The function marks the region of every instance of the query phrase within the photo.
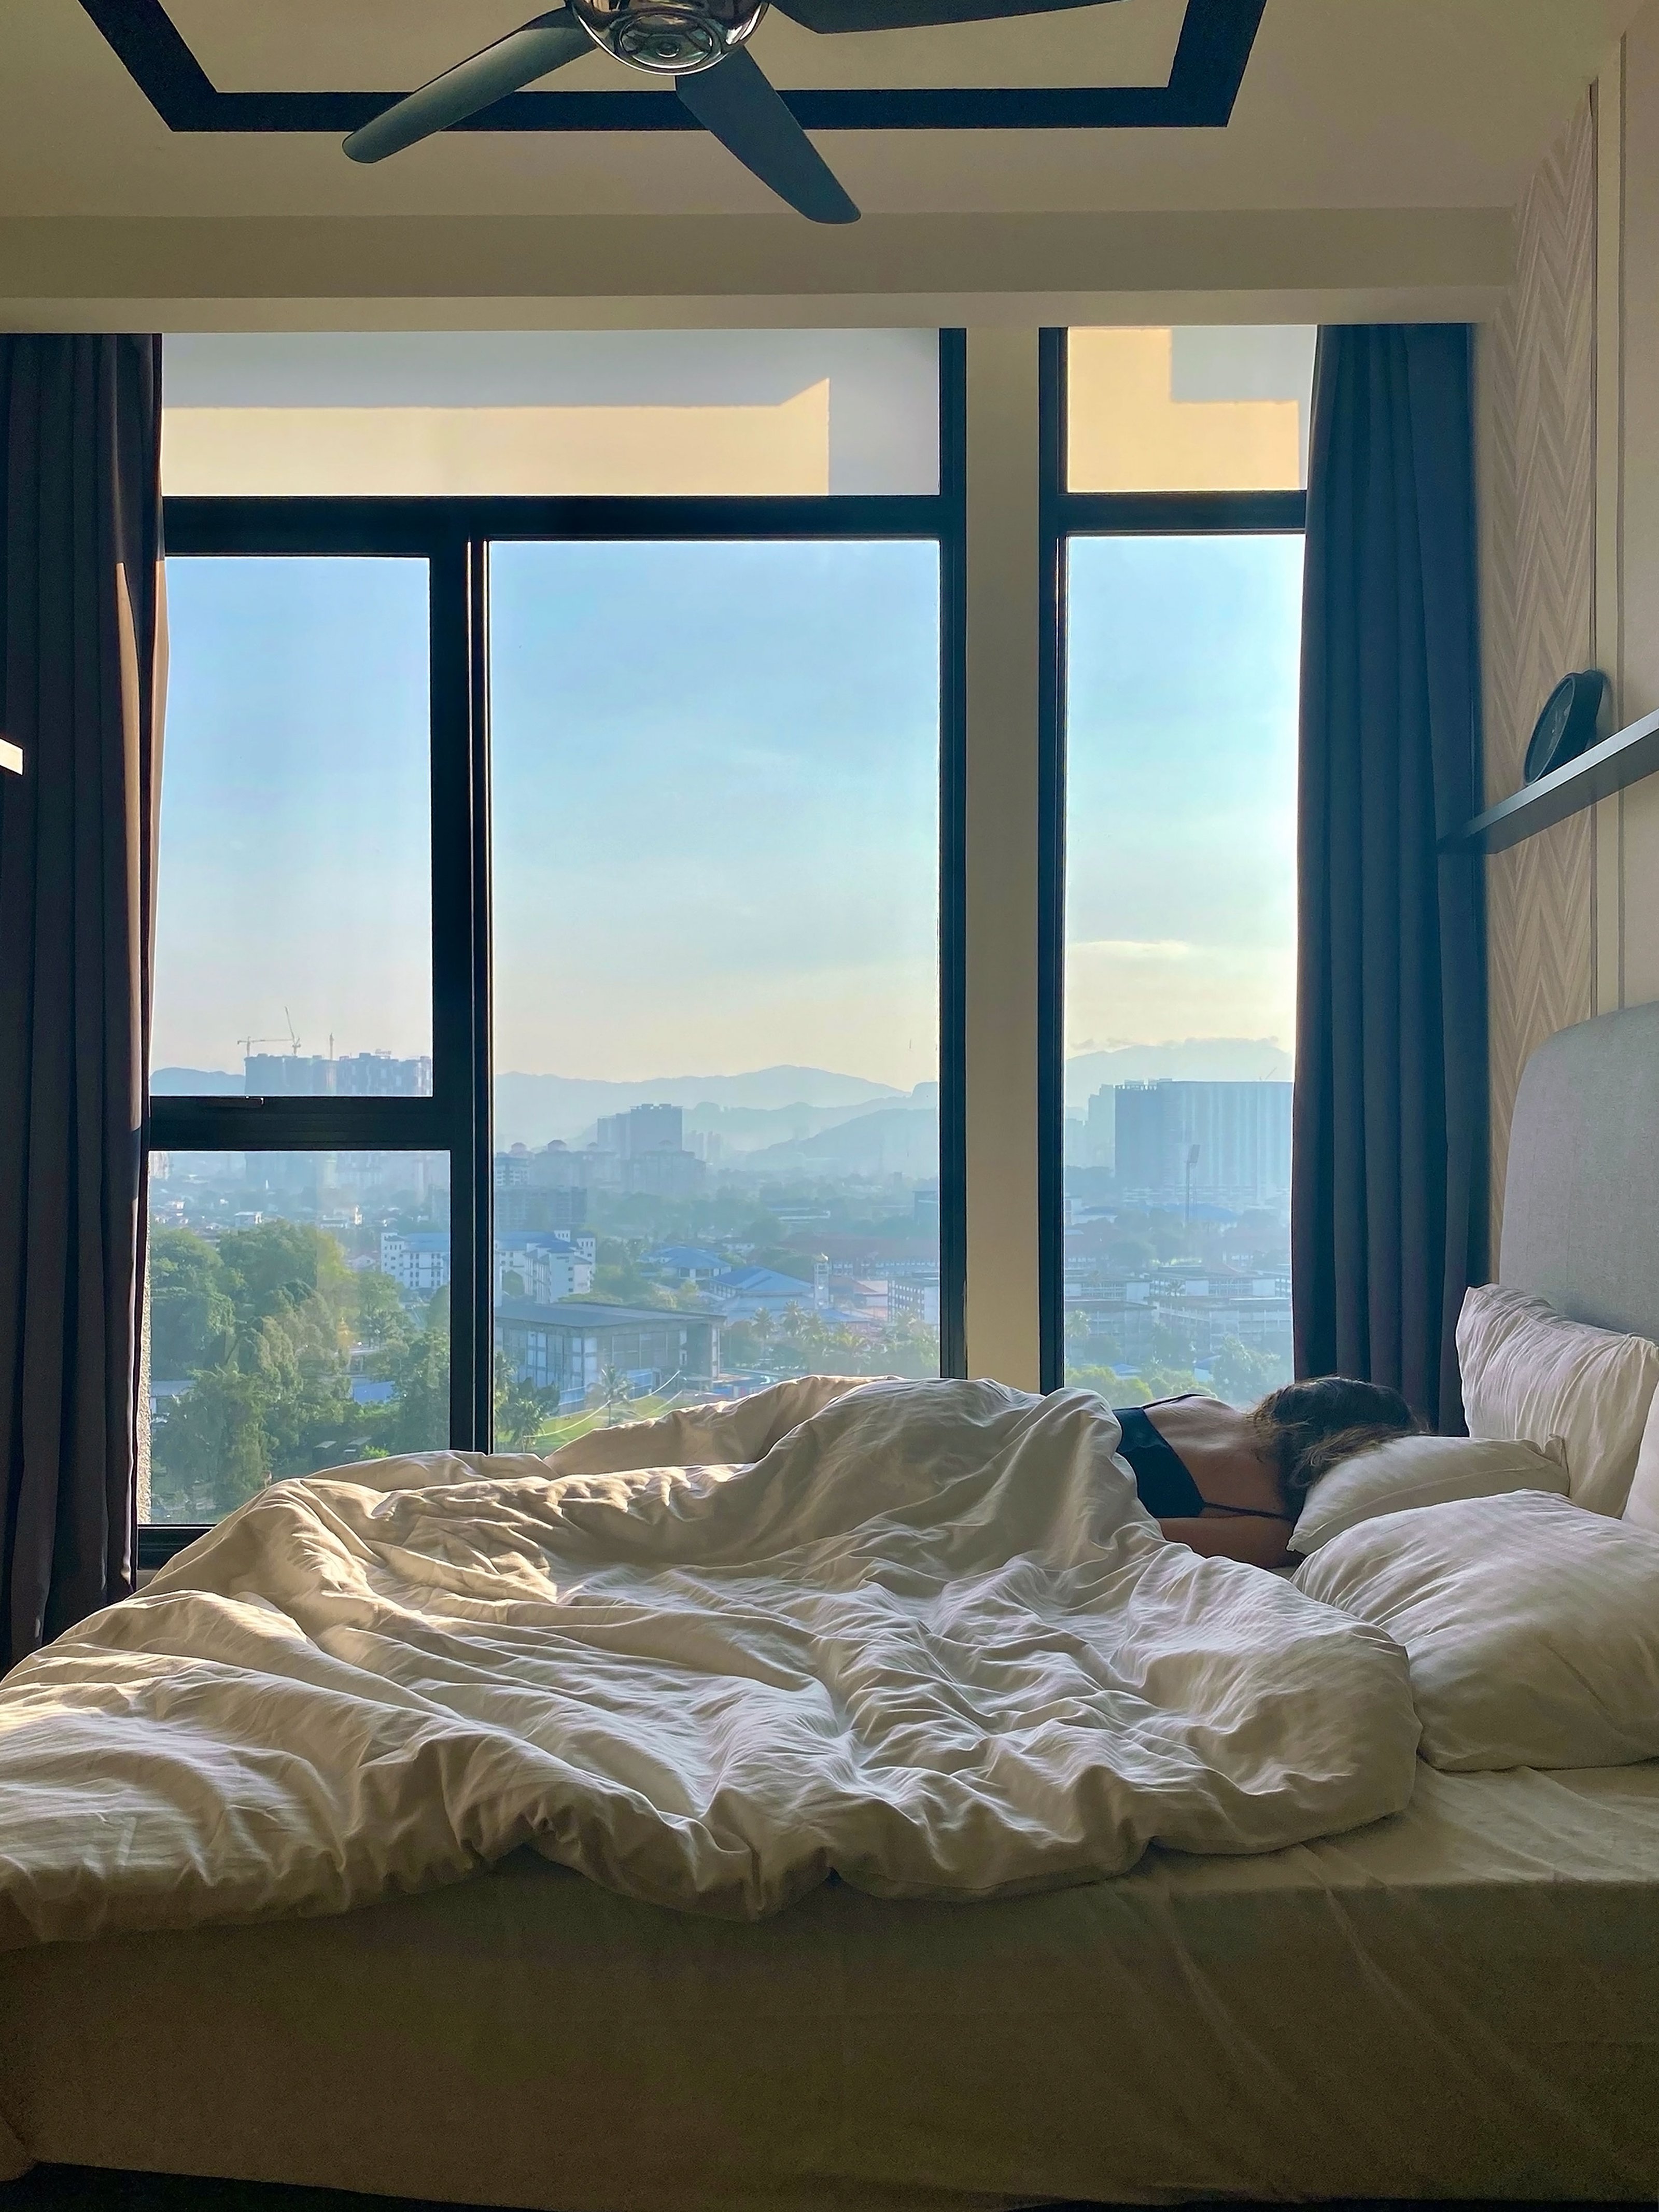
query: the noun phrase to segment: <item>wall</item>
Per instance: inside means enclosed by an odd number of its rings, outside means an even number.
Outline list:
[[[1480,386],[1487,790],[1492,799],[1516,789],[1530,722],[1557,677],[1572,667],[1599,665],[1613,678],[1619,725],[1659,709],[1659,0],[1649,0],[1593,85],[1589,98],[1533,179],[1518,216],[1517,276],[1500,317],[1481,332]],[[1528,1054],[1542,1037],[1593,1012],[1659,1000],[1659,778],[1654,778],[1488,863],[1495,1231],[1515,1087]]]
[[[1589,98],[1532,181],[1519,214],[1516,283],[1500,318],[1480,334],[1486,791],[1492,801],[1519,787],[1527,742],[1537,713],[1562,674],[1594,659],[1595,212],[1595,128]],[[1494,1251],[1513,1097],[1522,1066],[1538,1042],[1594,1011],[1591,823],[1580,815],[1492,860],[1487,868]]]

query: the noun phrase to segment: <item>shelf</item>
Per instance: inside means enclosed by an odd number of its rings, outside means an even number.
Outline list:
[[[1654,713],[1609,737],[1579,757],[1480,815],[1440,842],[1442,852],[1501,852],[1659,770],[1659,713]]]

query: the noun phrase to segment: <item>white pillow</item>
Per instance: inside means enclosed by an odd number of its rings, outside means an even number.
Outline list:
[[[1382,1629],[1406,1650],[1425,1759],[1442,1770],[1599,1767],[1659,1758],[1659,1537],[1547,1493],[1519,1492],[1389,1515],[1358,1524],[1306,1560],[1294,1579],[1301,1591]]]
[[[1526,1439],[1541,1446],[1558,1435],[1565,1442],[1571,1496],[1581,1505],[1609,1516],[1622,1513],[1632,1483],[1644,1429],[1659,1382],[1659,1347],[1644,1339],[1564,1321],[1541,1299],[1495,1285],[1468,1291],[1455,1332],[1465,1409],[1471,1437],[1484,1439]]]
[[[1649,1413],[1638,1455],[1634,1476],[1622,1515],[1626,1522],[1659,1533],[1659,1395],[1656,1396]]]
[[[1354,1525],[1378,1516],[1451,1501],[1531,1489],[1565,1496],[1569,1489],[1565,1447],[1558,1437],[1541,1447],[1529,1443],[1407,1435],[1368,1449],[1338,1464],[1312,1486],[1289,1540],[1289,1549],[1306,1556]]]

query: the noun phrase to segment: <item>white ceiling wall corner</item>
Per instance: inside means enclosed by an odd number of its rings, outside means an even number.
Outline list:
[[[853,229],[809,231],[789,216],[613,218],[574,227],[528,219],[0,218],[0,325],[11,327],[284,328],[803,326],[1068,321],[1466,319],[1487,314],[1510,282],[1515,233],[1506,208],[869,217]]]

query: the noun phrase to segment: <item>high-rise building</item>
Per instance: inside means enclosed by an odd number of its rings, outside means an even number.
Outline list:
[[[1109,1170],[1115,1166],[1116,1156],[1116,1085],[1105,1085],[1088,1099],[1083,1149],[1086,1164]]]
[[[494,1204],[494,1217],[497,1231],[507,1232],[536,1232],[571,1231],[580,1229],[586,1218],[587,1189],[575,1184],[548,1188],[532,1187],[520,1182],[503,1182],[499,1175],[504,1156],[497,1155],[497,1178]]]
[[[665,1104],[641,1104],[622,1114],[599,1119],[597,1143],[601,1150],[617,1153],[626,1160],[636,1158],[647,1152],[679,1152],[684,1151],[684,1112],[679,1107]]]
[[[313,1097],[332,1094],[332,1062],[322,1056],[258,1054],[244,1057],[245,1091],[248,1097]]]
[[[427,1055],[401,1060],[386,1053],[374,1052],[343,1056],[333,1062],[335,1093],[345,1097],[429,1097],[432,1093],[432,1061]]]
[[[432,1094],[432,1062],[428,1055],[401,1060],[386,1053],[365,1053],[333,1059],[319,1055],[259,1054],[245,1056],[245,1093],[251,1097],[425,1097]]]
[[[1200,1082],[1160,1079],[1116,1085],[1114,1121],[1116,1179],[1122,1194],[1167,1206],[1197,1200],[1235,1206],[1260,1206],[1282,1200],[1290,1192],[1292,1084],[1286,1082]]]

